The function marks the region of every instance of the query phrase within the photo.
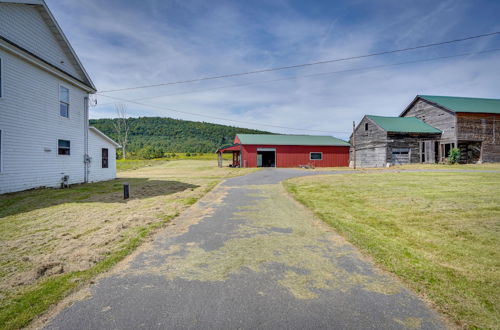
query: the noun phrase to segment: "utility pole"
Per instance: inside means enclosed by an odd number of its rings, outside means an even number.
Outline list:
[[[353,121],[353,126],[352,141],[352,145],[353,153],[352,151],[353,159],[353,168],[356,169],[356,154],[355,137],[355,121]]]

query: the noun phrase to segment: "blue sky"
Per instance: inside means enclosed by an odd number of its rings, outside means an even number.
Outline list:
[[[366,1],[236,1],[84,0],[46,0],[99,90],[105,90],[175,81],[360,55],[471,36],[500,30],[500,1],[462,0],[427,1],[392,0]],[[144,103],[149,106],[127,103],[129,116],[161,116],[255,128],[277,132],[321,134],[325,131],[342,138],[347,138],[353,120],[359,121],[364,114],[398,115],[416,94],[453,95],[500,98],[500,51],[375,69],[302,77],[309,75],[370,67],[500,48],[500,35],[415,51],[295,69],[224,79],[111,93],[105,95]],[[98,106],[92,108],[91,118],[113,117],[116,100],[97,95]],[[217,120],[166,110],[172,109],[222,118]],[[259,123],[318,131],[314,132],[268,127]],[[234,123],[228,120],[241,120],[249,124]]]

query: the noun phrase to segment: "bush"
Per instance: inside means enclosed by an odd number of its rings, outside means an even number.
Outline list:
[[[143,159],[149,159],[160,158],[164,155],[163,154],[162,150],[157,149],[150,146],[147,146],[139,150],[138,155]]]
[[[460,155],[460,149],[456,148],[452,148],[449,153],[448,160],[450,164],[455,164],[458,162]]]
[[[186,157],[190,157],[192,155],[190,153],[186,153],[185,155]]]

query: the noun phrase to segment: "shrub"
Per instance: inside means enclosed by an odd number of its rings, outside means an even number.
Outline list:
[[[460,149],[456,148],[452,148],[449,153],[448,160],[450,164],[455,164],[458,162],[460,155]]]

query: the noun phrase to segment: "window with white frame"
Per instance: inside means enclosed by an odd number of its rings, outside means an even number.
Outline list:
[[[3,96],[3,62],[1,57],[0,59],[0,98],[4,97]]]
[[[69,89],[65,87],[61,86],[59,88],[59,99],[60,107],[59,105],[60,111],[60,116],[64,117],[69,118]]]
[[[310,160],[322,160],[323,153],[321,152],[311,152],[310,155]]]
[[[2,149],[3,141],[3,134],[2,136],[3,131],[0,128],[0,174],[3,170],[3,147]]]
[[[70,141],[68,140],[58,140],[58,154],[61,155],[70,155]]]

